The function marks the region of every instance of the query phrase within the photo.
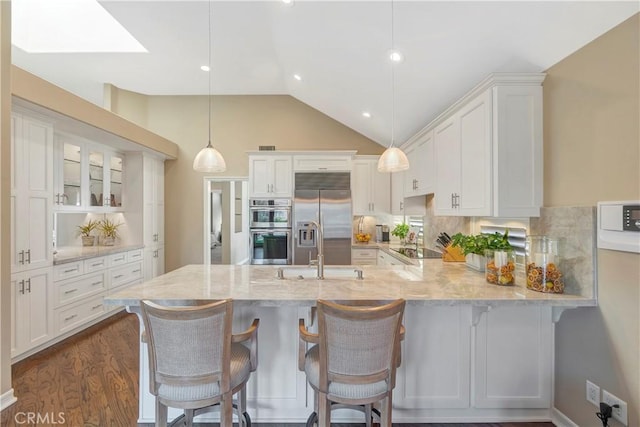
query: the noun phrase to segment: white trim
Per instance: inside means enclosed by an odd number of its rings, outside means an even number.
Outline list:
[[[2,411],[7,408],[13,404],[17,402],[17,398],[15,397],[13,388],[11,388],[0,396],[0,411]]]
[[[551,411],[551,420],[554,425],[558,427],[578,427],[580,426],[572,421],[572,420],[559,410],[557,408],[553,407]]]

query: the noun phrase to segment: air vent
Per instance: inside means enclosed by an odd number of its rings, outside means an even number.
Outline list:
[[[259,146],[259,151],[275,151],[275,146],[261,146],[263,145]]]

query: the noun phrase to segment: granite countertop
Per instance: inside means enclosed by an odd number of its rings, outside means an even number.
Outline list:
[[[104,298],[107,304],[137,306],[140,299],[166,300],[171,299],[215,299],[232,298],[236,303],[269,306],[314,305],[317,299],[341,300],[370,299],[385,300],[403,298],[413,305],[466,305],[489,306],[546,305],[566,307],[595,306],[596,300],[579,296],[563,294],[550,294],[531,291],[522,285],[510,286],[498,286],[489,284],[485,281],[484,274],[471,270],[462,263],[445,263],[436,259],[424,259],[422,267],[410,265],[402,266],[362,266],[364,280],[358,280],[352,266],[325,266],[325,280],[318,280],[314,278],[298,279],[294,269],[302,272],[309,267],[297,266],[285,266],[290,278],[277,279],[278,266],[234,265],[188,265],[146,282],[129,287]],[[516,283],[524,283],[524,277],[516,277]]]
[[[90,247],[74,246],[60,247],[54,254],[54,260],[53,264],[57,265],[92,258],[118,253],[131,250],[140,249],[144,247],[144,245],[140,244],[138,245],[128,245],[106,246],[88,246]]]
[[[397,243],[391,242],[377,242],[371,241],[365,243],[354,241],[352,243],[352,249],[378,249],[383,251],[387,254],[397,259],[406,264],[411,265],[421,266],[423,259],[414,258],[410,258],[399,253],[391,249],[404,247]],[[429,248],[420,248],[423,249],[433,249]]]

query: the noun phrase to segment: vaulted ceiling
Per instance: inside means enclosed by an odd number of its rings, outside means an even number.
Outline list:
[[[486,2],[482,1],[296,1],[291,4],[275,1],[215,1],[211,2],[212,66],[212,94],[288,94],[383,145],[388,145],[391,137],[392,113],[395,105],[395,139],[399,143],[407,139],[463,94],[492,72],[541,72],[639,11],[638,1],[590,1],[579,2],[549,1]],[[14,64],[97,104],[102,105],[103,83],[109,83],[124,89],[149,95],[187,95],[208,93],[208,75],[199,68],[208,61],[209,5],[206,1],[138,1],[118,0],[99,3],[147,49],[147,53],[28,53],[14,46],[13,57]],[[395,64],[392,90],[392,63],[387,58],[391,49],[392,7],[395,48],[404,54],[404,61]],[[13,26],[26,25],[14,19]],[[363,117],[364,110],[371,114],[370,118]]]

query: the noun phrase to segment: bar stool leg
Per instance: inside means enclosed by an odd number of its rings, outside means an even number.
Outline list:
[[[366,427],[372,427],[372,405],[370,404],[365,404],[364,407],[365,413]]]
[[[232,398],[233,396],[231,392],[227,392],[229,393],[224,394],[222,398],[221,405],[221,416],[220,427],[232,427],[233,423],[232,403]]]
[[[156,421],[156,427],[166,427],[167,425],[167,418],[168,410],[167,406],[166,406],[159,402],[159,401],[156,397],[156,413],[155,417]]]
[[[184,410],[185,416],[185,424],[187,427],[191,427],[193,426],[194,410],[192,409],[186,409]]]
[[[381,409],[381,418],[380,427],[392,427],[392,396],[390,391],[388,395],[382,400]]]
[[[326,393],[318,392],[318,412],[317,410],[318,418],[318,427],[330,427],[330,405],[326,397]]]
[[[238,401],[237,406],[239,425],[241,427],[246,427],[246,421],[243,415],[246,411],[246,387],[242,387],[238,393]]]

